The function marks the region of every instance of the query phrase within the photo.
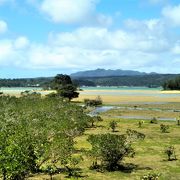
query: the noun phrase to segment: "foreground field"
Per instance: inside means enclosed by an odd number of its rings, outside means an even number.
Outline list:
[[[75,147],[78,154],[83,156],[83,160],[78,166],[82,171],[82,176],[78,179],[97,180],[120,180],[118,179],[127,180],[140,180],[142,176],[151,173],[160,173],[160,180],[179,180],[180,178],[180,140],[180,126],[178,126],[176,121],[158,121],[158,124],[151,124],[149,120],[145,120],[141,128],[138,125],[139,120],[132,119],[130,120],[118,118],[112,118],[122,112],[117,109],[115,110],[110,110],[101,114],[103,121],[95,123],[95,127],[86,129],[85,133],[81,136],[76,138],[76,142]],[[93,159],[86,155],[87,151],[91,149],[91,145],[87,141],[88,136],[91,134],[99,134],[112,133],[109,127],[109,122],[113,120],[116,121],[118,125],[115,134],[123,134],[128,129],[132,129],[145,134],[146,136],[143,141],[139,141],[133,144],[134,149],[135,147],[136,154],[134,158],[127,158],[122,162],[126,165],[131,164],[135,165],[135,168],[128,172],[124,170],[125,171],[103,172],[98,172],[95,170],[90,170],[89,168],[92,164]],[[177,160],[173,161],[168,161],[167,156],[164,152],[167,147],[174,146]],[[180,104],[178,103],[168,105],[168,104],[157,105],[160,109],[175,108],[177,109],[180,108]],[[169,133],[162,133],[160,130],[160,124],[170,125]],[[30,178],[31,180],[40,179],[48,179],[48,176],[43,175],[39,175],[34,177]],[[69,179],[66,175],[60,174],[54,176],[54,179]],[[160,116],[162,112],[158,111],[154,111],[150,110],[149,113],[153,113],[156,112]],[[154,105],[146,105],[145,107],[151,108]],[[145,106],[139,103],[138,107],[143,107]],[[174,117],[179,114],[169,114]],[[130,112],[131,114],[133,110],[125,110]],[[131,107],[133,105],[126,105],[127,107]]]
[[[2,126],[8,129],[12,126],[12,132],[11,130],[8,137],[5,130],[0,143],[4,144],[4,139],[9,138],[10,142],[10,148],[17,149],[18,155],[24,150],[22,143],[27,147],[32,144],[37,146],[35,154],[39,152],[36,163],[40,161],[44,162],[44,166],[48,169],[47,166],[54,157],[54,153],[59,153],[57,159],[65,158],[64,154],[68,153],[69,148],[75,148],[75,155],[73,150],[73,156],[82,156],[83,158],[75,167],[81,172],[78,179],[91,180],[141,180],[142,176],[151,173],[160,174],[160,180],[180,180],[180,127],[175,120],[180,116],[180,100],[178,96],[175,97],[157,96],[148,95],[136,96],[132,94],[126,96],[120,95],[102,95],[101,97],[104,103],[109,106],[113,106],[115,108],[99,114],[104,121],[94,122],[95,126],[91,126],[89,122],[85,112],[75,103],[64,103],[57,99],[41,98],[37,95],[33,96],[18,98],[2,97],[1,106],[2,120]],[[123,161],[123,169],[110,172],[106,170],[100,171],[89,169],[94,159],[88,154],[91,149],[91,145],[87,140],[88,136],[94,134],[105,134],[109,133],[114,134],[121,135],[125,133],[127,129],[135,130],[146,135],[145,139],[137,141],[132,145],[136,153],[134,158],[126,157]],[[26,179],[31,180],[41,180],[50,179],[49,175],[43,171],[43,173],[33,173]],[[170,146],[174,146],[177,160],[169,161],[165,150]],[[67,168],[66,171],[61,171],[59,174],[55,173],[52,178],[57,180],[70,179],[77,179],[68,177]],[[7,147],[4,151],[10,155],[8,157],[11,165],[16,165],[16,158],[11,159],[11,154],[17,151],[9,151]],[[78,101],[83,101],[84,98],[94,99],[97,95],[80,94]],[[168,133],[162,133],[160,129],[160,124],[169,125]],[[117,122],[117,127],[115,133],[110,129],[109,125],[111,121]],[[150,121],[145,118],[151,119],[154,117],[158,119],[158,123],[153,125]],[[135,116],[140,118],[133,118],[129,119],[121,118],[121,116]],[[170,118],[175,121],[160,121],[159,118]],[[54,145],[51,138],[49,139],[52,135],[57,137]],[[44,144],[45,139],[45,143],[43,149],[41,143],[37,143],[41,140]],[[47,162],[46,158],[47,152],[50,158]],[[57,164],[58,167],[65,168],[62,164]],[[8,156],[1,157],[3,162]],[[4,164],[0,163],[0,167],[3,169]],[[13,131],[17,132],[16,136],[14,137]],[[20,145],[15,146],[14,141]],[[66,155],[71,157],[71,152]],[[64,137],[66,131],[68,137]],[[68,141],[70,146],[66,147]],[[24,163],[21,160],[19,164]],[[142,123],[140,128],[139,122]],[[14,139],[10,139],[11,135]],[[19,122],[22,126],[19,127]],[[9,166],[7,163],[7,170]],[[45,159],[45,162],[41,160]]]

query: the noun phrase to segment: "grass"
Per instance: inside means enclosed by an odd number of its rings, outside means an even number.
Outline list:
[[[161,173],[160,180],[176,180],[180,179],[180,127],[173,121],[158,121],[158,124],[150,124],[149,120],[145,120],[140,129],[138,125],[139,120],[132,119],[130,120],[112,117],[122,113],[120,109],[115,110],[111,110],[107,112],[102,114],[103,121],[95,123],[96,127],[86,129],[85,133],[81,136],[76,138],[76,142],[75,147],[78,153],[83,156],[84,160],[77,166],[82,169],[82,173],[83,177],[77,179],[94,180],[138,180],[144,175],[151,173]],[[90,170],[89,167],[91,166],[93,159],[89,157],[86,153],[92,146],[87,142],[88,135],[93,134],[112,133],[109,127],[109,122],[113,120],[116,121],[118,125],[116,129],[117,130],[116,134],[121,134],[125,133],[127,129],[131,129],[136,130],[146,135],[145,141],[139,141],[133,144],[136,154],[134,158],[126,158],[123,163],[134,163],[138,167],[131,172],[132,173],[127,173],[119,171],[111,172],[107,172],[101,173],[94,170]],[[174,145],[177,158],[177,161],[168,161],[164,151],[169,145]],[[160,124],[162,123],[170,126],[169,133],[162,133],[160,130]],[[29,179],[33,180],[38,179],[49,179],[48,175],[38,175]],[[59,175],[54,175],[54,179],[60,180],[61,179],[68,179],[65,174],[57,174]],[[155,115],[150,106],[149,105],[150,110],[142,111],[137,113],[145,113]],[[159,105],[158,108],[164,109],[171,108],[171,106]],[[135,113],[137,112],[133,110],[126,110],[125,113]],[[180,115],[175,113],[170,112],[169,116],[173,116]],[[161,116],[163,112],[157,111],[157,115]],[[173,108],[177,108],[179,106],[174,103]],[[163,114],[168,115],[169,114]]]

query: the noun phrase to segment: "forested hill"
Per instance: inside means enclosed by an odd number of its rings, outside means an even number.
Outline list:
[[[140,86],[155,87],[159,87],[163,85],[167,80],[170,80],[175,78],[179,76],[180,75],[174,74],[152,74],[150,75],[145,75],[127,76],[120,76],[102,77],[82,77],[76,78],[78,77],[73,77],[77,83],[78,84],[82,85],[81,86],[85,85],[86,86]]]
[[[41,77],[39,78],[27,78],[11,79],[0,79],[0,87],[41,87],[48,86],[50,82],[51,82],[53,78],[51,77]]]
[[[73,80],[77,85],[82,86],[138,86],[157,87],[161,86],[168,80],[170,80],[175,78],[179,75],[175,74],[150,74],[148,75],[142,75],[126,76],[117,76],[97,77],[72,77]],[[41,87],[48,88],[53,78],[51,77],[43,77],[41,78],[33,78],[13,79],[0,79],[0,87]]]

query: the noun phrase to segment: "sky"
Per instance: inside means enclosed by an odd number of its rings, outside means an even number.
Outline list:
[[[0,78],[47,77],[62,73],[70,74],[78,71],[89,70],[100,68],[109,69],[137,70],[144,72],[171,73],[180,73],[180,0],[0,0]]]

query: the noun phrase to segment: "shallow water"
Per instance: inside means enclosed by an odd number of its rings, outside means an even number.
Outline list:
[[[130,107],[114,106],[102,106],[100,107],[96,107],[95,110],[92,111],[88,114],[91,116],[95,116],[99,114],[100,113],[107,112],[108,110],[115,109],[121,109],[136,110],[149,110],[162,111],[173,112],[175,111],[180,112],[180,110],[169,109],[165,110],[160,109],[156,108],[151,109],[147,108],[134,108]],[[136,115],[132,116],[133,115],[129,116],[110,116],[113,118],[131,119],[136,119],[151,120],[152,118],[153,117],[141,116],[134,116]],[[174,121],[176,120],[176,118],[172,118],[160,117],[162,118],[157,118],[157,120],[161,120]]]

